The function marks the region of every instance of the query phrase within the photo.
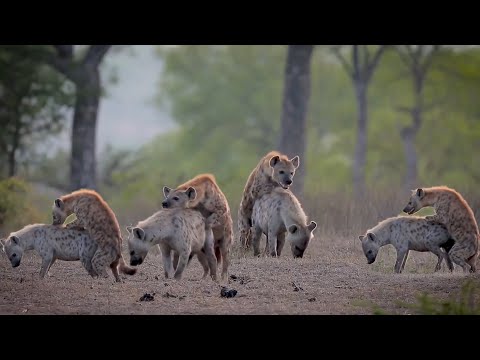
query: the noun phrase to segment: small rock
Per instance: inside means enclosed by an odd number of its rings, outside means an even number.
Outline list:
[[[164,296],[162,297],[169,298],[177,298],[177,296],[173,294],[171,294],[168,292],[167,292],[161,296]]]
[[[226,287],[222,287],[221,292],[221,297],[224,297],[229,298],[233,297],[237,295],[237,290],[233,289],[229,289]]]
[[[316,298],[314,297],[310,298],[307,300],[310,302],[315,302],[316,300]]]
[[[158,276],[156,274],[155,279],[155,280],[159,280]]]
[[[153,301],[154,299],[154,297],[155,293],[152,294],[146,293],[140,298],[139,302],[140,301]]]
[[[299,291],[303,291],[304,289],[296,284],[294,283],[296,282],[292,282],[293,290],[293,291],[297,292]]]

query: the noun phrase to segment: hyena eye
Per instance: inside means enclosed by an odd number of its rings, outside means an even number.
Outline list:
[[[14,253],[13,255],[12,253],[12,258],[16,257],[16,253]]]
[[[134,255],[134,251],[131,251],[130,254],[132,257]]]
[[[284,173],[283,169],[282,171],[279,171],[279,174],[284,174]]]
[[[368,254],[372,254],[372,251],[370,250],[369,249]]]
[[[295,174],[292,172],[289,174],[293,176]]]
[[[173,200],[177,201],[180,199],[176,196],[172,198],[174,199]]]

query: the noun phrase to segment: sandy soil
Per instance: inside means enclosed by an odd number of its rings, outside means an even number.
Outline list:
[[[445,269],[433,274],[436,258],[432,253],[411,253],[403,274],[393,274],[395,251],[391,246],[382,248],[375,264],[368,265],[362,251],[360,242],[354,239],[324,238],[317,236],[307,250],[303,259],[293,259],[287,244],[281,258],[254,258],[251,253],[243,254],[233,250],[228,282],[215,283],[210,279],[201,280],[202,269],[195,258],[187,269],[182,280],[164,279],[161,257],[149,255],[135,276],[123,276],[123,283],[113,283],[113,276],[108,279],[91,279],[79,262],[67,262],[57,261],[50,270],[50,276],[41,281],[38,276],[41,262],[39,256],[32,252],[25,254],[19,267],[13,269],[4,253],[0,253],[0,314],[238,314],[373,314],[376,306],[391,314],[410,314],[414,311],[403,303],[415,303],[423,291],[439,299],[446,299],[458,294],[464,281],[477,275],[464,275],[459,267],[451,274]],[[238,291],[235,297],[225,298],[220,296],[222,284]],[[152,301],[139,301],[146,292],[154,297]],[[129,259],[125,248],[125,259]]]

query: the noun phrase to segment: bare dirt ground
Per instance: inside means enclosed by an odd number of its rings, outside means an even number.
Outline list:
[[[446,299],[458,294],[464,281],[477,275],[464,275],[459,267],[451,274],[445,269],[433,274],[436,258],[432,253],[411,253],[403,274],[393,274],[395,250],[389,246],[381,248],[376,263],[367,265],[359,239],[330,239],[317,236],[307,250],[303,259],[293,259],[289,247],[285,246],[284,252],[280,258],[254,258],[252,254],[241,255],[239,251],[233,251],[228,282],[215,283],[210,279],[200,280],[203,271],[195,258],[186,270],[182,280],[164,279],[161,257],[150,254],[134,276],[123,275],[123,283],[115,283],[112,276],[108,279],[92,279],[78,262],[57,261],[50,270],[50,276],[41,281],[38,277],[41,262],[39,256],[32,252],[25,254],[19,267],[13,269],[4,253],[0,253],[0,314],[232,314],[373,314],[376,305],[388,314],[410,314],[414,311],[403,303],[416,303],[418,295],[425,292],[439,299]],[[220,297],[222,284],[237,290],[236,296],[229,298]],[[139,301],[146,292],[153,296],[152,301]],[[125,260],[130,260],[125,248]]]

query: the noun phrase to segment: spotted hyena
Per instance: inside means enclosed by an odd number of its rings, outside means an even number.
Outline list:
[[[95,254],[92,260],[92,265],[96,273],[106,277],[106,266],[110,266],[112,272],[117,282],[121,281],[117,270],[132,276],[137,270],[126,265],[122,253],[122,238],[120,228],[118,222],[114,213],[102,197],[95,190],[82,189],[55,199],[52,211],[53,221],[53,225],[58,225],[63,224],[66,218],[70,215],[74,213],[77,219],[72,223],[76,226],[83,227],[98,246]]]
[[[479,229],[472,210],[462,195],[453,189],[443,186],[427,188],[420,188],[413,190],[408,203],[403,210],[406,213],[413,214],[422,208],[428,206],[434,207],[436,214],[427,218],[441,223],[445,225],[452,238],[456,241],[449,254],[453,262],[461,266],[465,272],[475,272],[479,248]]]
[[[313,232],[318,225],[313,221],[309,223],[300,203],[291,191],[281,188],[275,188],[271,193],[265,194],[260,198],[256,200],[253,210],[252,220],[253,226],[253,233],[252,242],[255,256],[260,255],[259,244],[262,233],[266,235],[269,252],[270,256],[280,256],[286,239],[289,243],[294,257],[302,257],[309,243],[314,236]]]
[[[99,276],[92,267],[92,259],[97,249],[97,244],[90,237],[88,233],[84,230],[76,228],[69,228],[47,224],[32,224],[26,226],[22,229],[11,233],[2,243],[3,249],[11,263],[12,267],[19,267],[24,251],[34,250],[39,254],[42,259],[42,264],[40,274],[42,279],[56,260],[71,261],[80,261],[89,274],[93,277]]]
[[[201,174],[174,189],[165,186],[163,190],[165,198],[162,204],[163,208],[188,208],[197,210],[207,219],[205,224],[213,230],[214,238],[214,247],[218,265],[222,261],[222,279],[227,276],[229,261],[229,252],[233,242],[233,223],[229,206],[226,197],[221,190],[212,174]]]
[[[211,228],[205,226],[205,219],[198,211],[190,209],[162,209],[145,220],[141,221],[134,227],[126,227],[129,234],[128,243],[130,254],[130,265],[135,266],[142,264],[150,249],[158,244],[162,253],[165,277],[180,280],[183,272],[190,259],[192,254],[196,254],[204,270],[203,279],[210,272],[212,279],[216,281],[217,262],[214,251],[214,240]],[[172,252],[178,254],[178,264],[174,264],[172,260]]]
[[[240,243],[246,247],[250,247],[253,208],[256,200],[269,193],[276,188],[288,189],[292,185],[296,170],[299,166],[300,160],[298,155],[290,159],[285,155],[277,151],[271,151],[263,157],[250,174],[245,185],[238,212],[238,225],[239,239]]]
[[[405,266],[408,256],[410,250],[421,252],[425,252],[429,251],[436,255],[438,260],[434,271],[440,270],[442,261],[444,258],[450,271],[453,271],[453,265],[448,253],[453,246],[454,242],[444,225],[435,221],[429,220],[423,217],[413,217],[399,216],[389,218],[382,221],[375,226],[367,231],[365,235],[360,235],[359,238],[362,243],[362,248],[367,259],[368,264],[372,264],[376,259],[380,247],[390,244],[395,247],[397,254],[397,258],[394,269],[395,273],[401,273]]]

